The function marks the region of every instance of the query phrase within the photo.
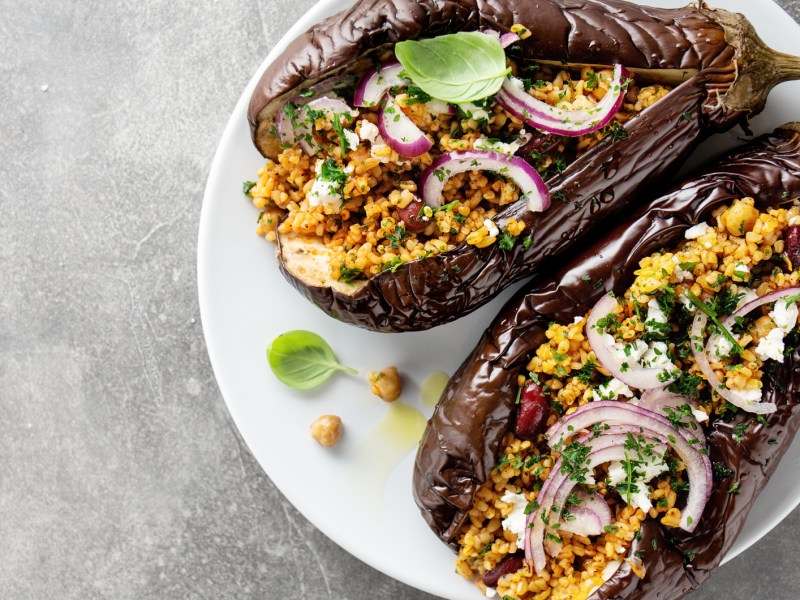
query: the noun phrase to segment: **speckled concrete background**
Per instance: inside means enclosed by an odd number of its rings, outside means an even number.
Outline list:
[[[339,549],[295,511],[262,473],[237,435],[214,382],[200,329],[195,280],[195,244],[203,189],[215,147],[243,86],[284,31],[313,4],[310,0],[253,1],[20,2],[0,0],[0,385],[0,599],[281,598],[323,599],[433,598],[383,576]],[[712,600],[757,598],[767,589],[771,599],[796,600],[800,586],[800,556],[794,551],[800,532],[800,513],[796,512],[760,543],[720,571],[697,597]],[[800,2],[780,2],[798,18]]]

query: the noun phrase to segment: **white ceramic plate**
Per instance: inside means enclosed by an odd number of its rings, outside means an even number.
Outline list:
[[[344,549],[386,574],[422,590],[455,600],[481,597],[473,585],[454,574],[453,554],[430,532],[419,515],[411,495],[412,443],[386,430],[384,418],[396,417],[389,406],[371,395],[366,380],[337,375],[318,390],[303,394],[281,385],[269,371],[264,352],[270,341],[281,332],[298,328],[314,330],[330,342],[342,362],[365,372],[395,364],[406,377],[402,402],[429,417],[432,409],[419,402],[419,385],[433,371],[453,372],[513,290],[464,319],[428,332],[389,335],[368,332],[334,321],[301,297],[278,273],[272,246],[254,234],[257,211],[241,194],[242,181],[254,179],[264,161],[251,144],[246,115],[248,100],[261,72],[293,38],[321,19],[350,5],[350,0],[321,0],[278,43],[245,89],[229,121],[212,164],[202,210],[198,248],[198,280],[201,315],[210,358],[221,391],[239,431],[263,469],[301,513]],[[800,501],[800,480],[794,476],[800,461],[800,441],[794,445],[756,504],[728,559],[743,551],[780,522]],[[770,46],[800,55],[800,27],[776,5],[766,0],[718,0],[717,6],[746,13]],[[768,110],[752,122],[754,133],[762,133],[793,119],[800,119],[800,109],[793,109],[800,94],[799,83],[786,83],[772,93]],[[309,425],[317,416],[330,413],[340,415],[347,429],[341,443],[331,450],[320,447],[309,437]],[[697,152],[705,156],[736,144],[738,131],[714,139]],[[650,4],[679,7],[685,0],[651,0]]]

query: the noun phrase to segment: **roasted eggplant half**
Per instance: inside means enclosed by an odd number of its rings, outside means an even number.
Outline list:
[[[523,600],[547,593],[549,598],[676,599],[697,588],[713,572],[732,545],[754,501],[789,446],[799,426],[800,338],[797,332],[800,243],[800,125],[794,123],[759,138],[667,194],[643,206],[604,235],[598,235],[556,273],[538,278],[509,302],[450,381],[425,431],[415,463],[413,491],[423,517],[438,537],[458,551],[457,570],[486,588]]]
[[[702,138],[741,123],[763,108],[769,90],[777,83],[800,75],[797,59],[767,49],[743,15],[696,5],[667,11],[614,0],[515,2],[511,0],[362,0],[300,36],[265,70],[248,107],[254,142],[268,160],[256,181],[245,183],[245,191],[259,209],[258,233],[276,242],[279,265],[286,278],[306,297],[335,318],[380,332],[422,330],[459,318],[485,303],[512,282],[552,267],[553,261],[602,222],[626,208],[657,180],[667,176]]]

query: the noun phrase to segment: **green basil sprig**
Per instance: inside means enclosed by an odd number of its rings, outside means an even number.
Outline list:
[[[324,382],[336,371],[343,371],[353,374],[358,374],[356,370],[340,364],[329,344],[318,334],[304,330],[294,330],[282,334],[275,338],[266,351],[268,363],[276,377],[285,384],[297,389],[310,389],[320,385]]]
[[[505,52],[497,39],[479,32],[461,32],[428,39],[403,41],[396,44],[394,52],[410,79],[429,96],[452,103],[462,103],[475,101],[494,95],[500,88],[510,69],[506,67]]]

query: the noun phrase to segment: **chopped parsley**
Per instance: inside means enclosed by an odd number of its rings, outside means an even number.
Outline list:
[[[344,186],[349,177],[349,176],[334,159],[329,159],[322,163],[320,170],[320,178],[331,183],[330,190],[331,192],[341,196],[344,196]]]
[[[693,304],[707,316],[718,329],[723,336],[732,344],[734,351],[738,354],[742,353],[743,349],[736,339],[721,323],[718,318],[718,310],[721,310],[719,302],[715,303],[716,308],[706,304],[689,290],[686,290],[684,293],[691,303]],[[725,296],[723,294],[719,296]]]
[[[513,249],[516,242],[516,238],[512,234],[507,231],[503,231],[498,239],[498,245],[501,250],[507,251]]]
[[[346,267],[345,263],[343,262],[340,267],[339,281],[350,284],[355,280],[360,278],[363,274],[362,270],[355,268],[351,269]]]
[[[700,376],[691,374],[687,372],[681,372],[678,378],[667,387],[667,390],[676,394],[692,398],[699,398],[699,387],[703,380]]]
[[[741,422],[734,425],[733,429],[732,436],[734,440],[737,444],[741,444],[743,440],[745,435],[748,431],[749,427],[749,423],[745,422]]]
[[[714,478],[718,480],[722,480],[727,479],[735,475],[735,470],[731,469],[721,462],[714,462],[712,465],[712,470]]]
[[[407,232],[404,225],[398,224],[395,228],[394,233],[386,236],[386,239],[390,241],[390,247],[395,249],[399,249],[400,245],[404,240],[407,236]]]
[[[249,193],[256,185],[256,183],[252,181],[244,181],[242,185],[242,190],[244,195],[249,195]]]
[[[349,144],[345,135],[344,134],[343,126],[342,126],[339,113],[333,113],[333,119],[332,126],[336,133],[338,137],[342,156],[343,157],[350,148]]]

